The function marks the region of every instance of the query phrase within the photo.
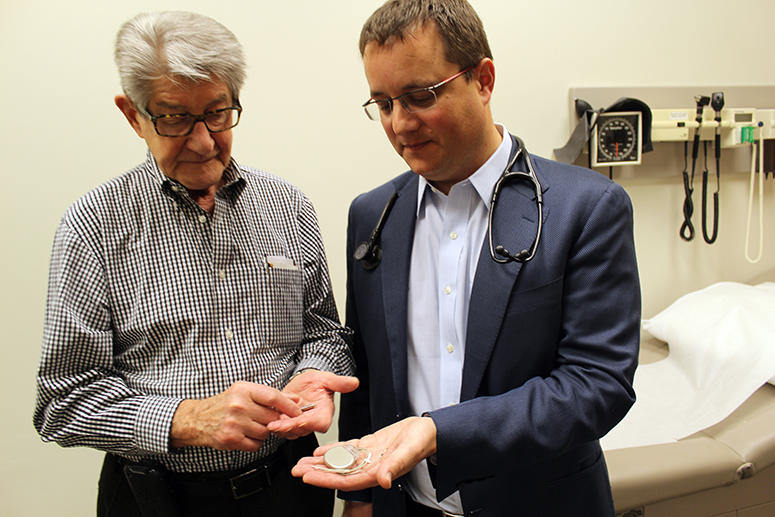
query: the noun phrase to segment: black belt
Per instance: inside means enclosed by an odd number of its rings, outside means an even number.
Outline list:
[[[278,451],[247,466],[240,469],[227,471],[182,473],[168,470],[156,466],[152,467],[163,472],[163,476],[167,483],[179,490],[205,496],[229,496],[235,499],[241,499],[258,493],[272,485],[272,481],[278,474],[289,471],[289,460],[283,445]],[[133,462],[121,457],[116,457],[122,465],[142,468],[149,467],[145,464]]]
[[[451,516],[453,517],[457,514],[451,514],[439,509],[432,508],[416,502],[407,495],[406,500],[407,517],[444,517]]]

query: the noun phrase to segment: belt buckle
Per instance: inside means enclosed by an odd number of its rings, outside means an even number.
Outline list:
[[[234,499],[237,500],[250,496],[262,491],[265,488],[271,486],[271,479],[266,464],[229,479],[229,483],[231,488]],[[260,477],[263,473],[264,478]]]

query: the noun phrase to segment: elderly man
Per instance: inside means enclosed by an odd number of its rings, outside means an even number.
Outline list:
[[[44,440],[67,446],[88,446],[107,451],[99,483],[98,516],[160,515],[331,515],[333,492],[304,485],[289,475],[290,466],[317,445],[312,431],[326,431],[334,414],[333,392],[348,392],[356,388],[347,330],[338,321],[314,208],[300,191],[280,178],[238,164],[231,156],[232,136],[243,110],[238,99],[246,68],[241,46],[232,33],[213,19],[191,13],[168,12],[138,15],[120,28],[114,52],[124,92],[114,100],[136,134],[145,140],[149,150],[145,162],[87,194],[67,210],[55,235],[34,424]]]
[[[623,417],[635,399],[632,384],[639,344],[640,294],[633,241],[631,204],[623,189],[598,173],[529,155],[521,141],[494,121],[489,107],[495,81],[495,66],[481,21],[466,0],[391,0],[378,9],[364,25],[359,43],[371,96],[364,105],[369,118],[380,123],[390,142],[412,170],[359,197],[352,203],[349,222],[347,325],[355,331],[355,357],[362,388],[342,397],[339,435],[353,441],[317,451],[318,457],[303,459],[293,472],[307,482],[345,490],[346,515],[403,516],[614,516],[606,465],[598,440]]]

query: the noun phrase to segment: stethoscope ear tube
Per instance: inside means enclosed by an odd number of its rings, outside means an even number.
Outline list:
[[[520,138],[516,137],[518,148],[514,156],[507,166],[494,186],[488,218],[487,232],[491,258],[497,263],[504,264],[511,262],[518,262],[523,263],[528,262],[534,258],[542,235],[543,209],[542,188],[536,174],[530,157],[525,148],[524,144]],[[535,238],[529,250],[525,248],[514,255],[502,245],[494,245],[493,238],[493,220],[499,194],[505,183],[511,180],[519,180],[529,182],[534,188],[537,213],[537,228]],[[524,156],[528,172],[510,171],[520,154]]]

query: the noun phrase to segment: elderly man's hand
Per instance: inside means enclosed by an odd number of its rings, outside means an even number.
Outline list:
[[[356,377],[340,376],[333,373],[315,370],[311,369],[303,372],[291,379],[282,392],[295,400],[300,407],[313,406],[302,414],[294,417],[290,414],[280,415],[279,419],[268,424],[267,428],[272,432],[287,439],[294,439],[315,432],[326,432],[331,424],[334,412],[334,403],[333,396],[335,392],[346,393],[354,391],[360,383]]]
[[[347,475],[319,470],[315,466],[325,466],[324,455],[327,450],[343,443],[333,443],[316,449],[313,457],[301,458],[292,471],[293,476],[302,478],[305,483],[328,488],[347,491],[360,490],[378,485],[386,489],[390,488],[393,480],[407,473],[418,463],[436,452],[436,426],[430,417],[409,417],[358,440],[353,440],[346,443],[371,452],[369,462],[362,469]]]
[[[184,400],[178,407],[174,415],[170,435],[172,447],[204,446],[222,450],[234,450],[257,451],[270,433],[266,425],[282,416],[296,417],[302,414],[296,399],[268,386],[247,382],[236,382],[228,390],[215,396],[200,400]]]

